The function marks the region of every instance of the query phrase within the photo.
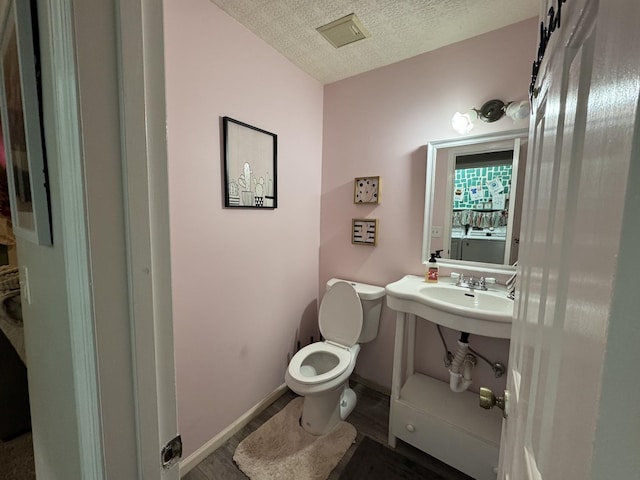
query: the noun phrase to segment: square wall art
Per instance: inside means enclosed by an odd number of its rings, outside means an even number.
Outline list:
[[[352,219],[352,244],[376,246],[377,242],[378,223],[378,219]]]
[[[374,176],[372,177],[360,177],[354,179],[354,203],[359,204],[378,204],[380,196],[380,176]]]

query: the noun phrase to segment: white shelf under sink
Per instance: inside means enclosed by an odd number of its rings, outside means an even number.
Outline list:
[[[400,389],[399,398],[391,400],[390,423],[389,428],[390,444],[394,444],[397,437],[478,480],[496,480],[495,468],[498,464],[502,419],[500,411],[479,409],[478,395],[471,392],[453,393],[447,383],[418,373],[410,375]]]

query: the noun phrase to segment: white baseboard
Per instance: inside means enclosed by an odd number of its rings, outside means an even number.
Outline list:
[[[184,476],[224,443],[263,411],[282,395],[286,391],[288,387],[283,383],[267,396],[237,419],[230,425],[207,442],[187,458],[183,459],[179,462],[179,467],[180,477]]]

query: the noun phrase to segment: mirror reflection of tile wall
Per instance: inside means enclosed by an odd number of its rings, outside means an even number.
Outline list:
[[[491,204],[492,196],[491,192],[487,187],[487,182],[496,179],[500,180],[504,188],[504,193],[508,199],[509,195],[512,173],[512,165],[500,165],[476,168],[455,169],[455,189],[461,189],[464,193],[461,201],[454,200],[454,209],[492,209]],[[470,188],[482,186],[483,198],[479,200],[471,200]]]

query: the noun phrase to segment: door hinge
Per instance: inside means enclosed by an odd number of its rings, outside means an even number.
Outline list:
[[[176,437],[172,439],[162,448],[161,455],[161,461],[163,469],[165,470],[169,469],[178,462],[182,455],[182,443],[181,436],[177,435]]]

